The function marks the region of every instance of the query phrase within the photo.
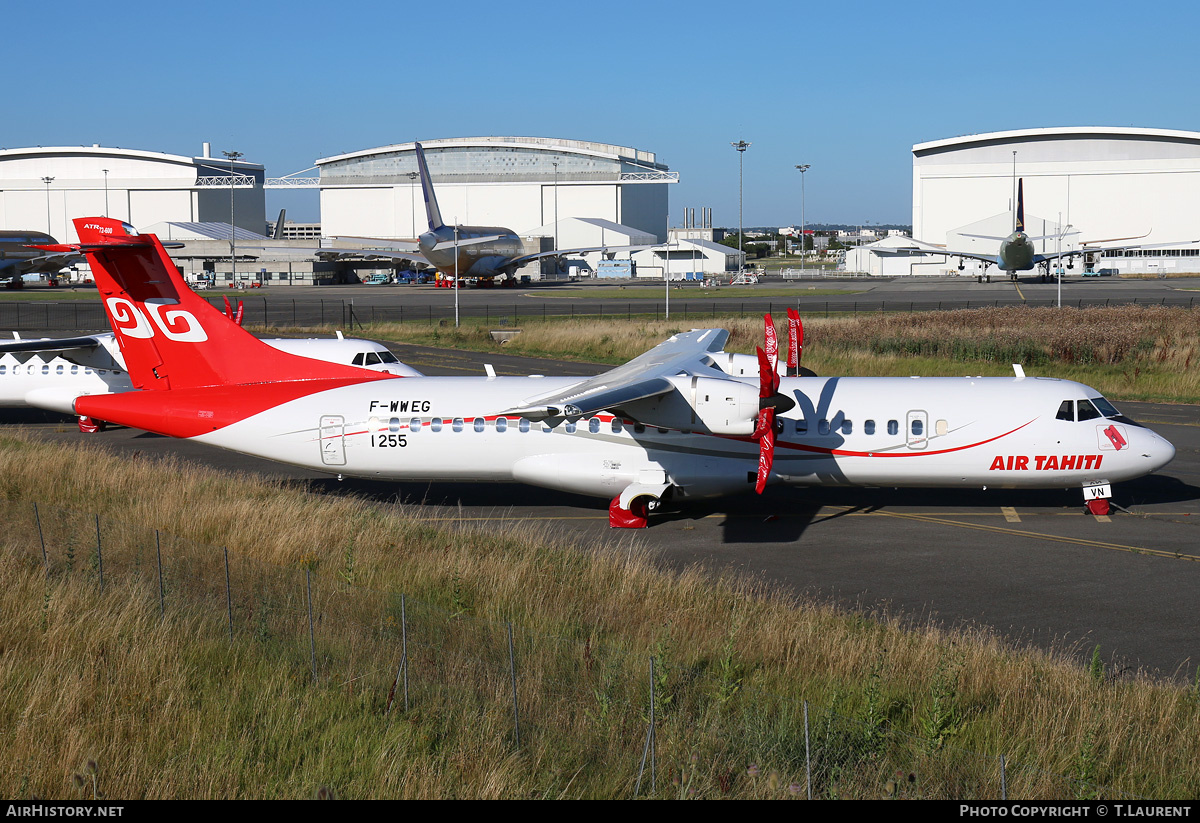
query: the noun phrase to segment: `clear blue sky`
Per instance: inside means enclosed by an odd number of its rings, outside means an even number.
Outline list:
[[[0,143],[9,146],[98,144],[193,155],[209,140],[215,153],[236,148],[276,177],[309,167],[319,157],[395,143],[454,136],[521,135],[596,140],[652,151],[682,177],[670,190],[671,225],[680,223],[683,207],[713,207],[716,225],[737,225],[738,161],[730,142],[747,139],[744,185],[745,225],[783,225],[800,220],[799,163],[807,163],[808,222],[910,223],[912,145],[918,142],[1013,128],[1104,125],[1200,130],[1195,50],[1200,11],[1192,2],[1055,2],[1051,3],[861,2],[852,4],[664,2],[555,3],[501,2],[404,3],[325,2],[89,3],[69,2],[6,4],[4,61],[9,106]],[[268,207],[287,205],[292,219],[318,219],[315,193],[285,204],[269,192]]]

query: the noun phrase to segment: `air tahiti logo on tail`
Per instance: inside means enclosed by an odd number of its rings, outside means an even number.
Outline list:
[[[208,340],[208,335],[192,313],[182,309],[168,309],[177,303],[173,299],[156,298],[148,300],[144,303],[145,313],[130,300],[120,297],[110,297],[106,301],[116,331],[129,337],[143,339],[152,338],[156,334],[154,326],[169,339],[178,342],[202,342]]]

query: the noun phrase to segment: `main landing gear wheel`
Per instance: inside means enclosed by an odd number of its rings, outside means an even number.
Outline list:
[[[649,515],[660,507],[659,499],[646,495],[642,495],[633,499],[630,503],[628,509],[621,508],[620,497],[616,497],[610,502],[609,511],[610,528],[622,528],[641,529],[647,527]]]
[[[106,428],[107,424],[104,420],[99,420],[86,416],[80,416],[78,419],[78,426],[81,433],[94,433],[103,432]]]

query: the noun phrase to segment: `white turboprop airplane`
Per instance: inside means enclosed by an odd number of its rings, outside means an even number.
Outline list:
[[[714,328],[678,334],[628,363],[596,377],[428,377],[411,381],[293,356],[262,344],[188,289],[158,240],[114,219],[76,219],[80,243],[66,248],[86,253],[138,392],[79,397],[75,413],[330,473],[380,479],[516,482],[610,498],[610,525],[640,528],[664,501],[729,495],[770,484],[1004,488],[1081,488],[1093,512],[1106,512],[1111,483],[1139,477],[1168,464],[1176,450],[1163,437],[1120,415],[1094,388],[1049,378],[779,378],[773,354],[741,355],[723,352],[728,332]]]
[[[72,415],[75,398],[86,395],[134,391],[123,357],[113,332],[69,338],[14,339],[0,342],[0,407],[31,407]],[[419,371],[401,362],[383,345],[373,341],[344,337],[339,331],[334,339],[267,339],[262,341],[271,347],[304,357],[356,366],[402,377],[423,377]],[[103,421],[79,417],[81,432],[92,433],[105,429]]]

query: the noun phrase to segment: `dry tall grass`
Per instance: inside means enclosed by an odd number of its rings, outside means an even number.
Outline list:
[[[11,517],[0,566],[0,746],[0,791],[4,796],[81,797],[91,792],[71,782],[89,758],[97,761],[103,797],[306,797],[325,785],[342,797],[560,797],[631,796],[645,728],[645,664],[653,654],[658,664],[660,796],[789,797],[802,776],[771,763],[793,763],[804,742],[798,719],[803,699],[839,712],[816,726],[827,745],[853,753],[858,767],[824,772],[819,789],[826,794],[880,796],[895,773],[880,741],[912,740],[904,768],[921,772],[920,796],[993,795],[988,754],[1009,756],[1011,796],[1048,797],[1075,791],[1055,775],[1073,776],[1149,797],[1194,797],[1200,788],[1200,707],[1195,690],[1133,676],[1097,681],[1063,656],[1015,650],[986,632],[907,627],[900,619],[863,617],[787,597],[747,580],[658,571],[629,540],[582,547],[551,533],[498,523],[493,527],[460,527],[424,520],[421,510],[317,496],[283,483],[230,475],[173,460],[119,459],[92,448],[39,445],[18,434],[0,436],[0,497],[53,500],[78,511],[108,513],[230,550],[241,564],[265,568],[260,597],[308,567],[326,594],[321,613],[332,616],[339,605],[404,591],[419,612],[472,638],[501,638],[506,620],[517,628],[526,729],[519,754],[511,737],[504,653],[468,644],[466,656],[428,660],[444,677],[407,715],[384,714],[385,687],[396,664],[355,658],[384,629],[330,620],[320,628],[322,660],[353,658],[371,675],[308,682],[307,643],[281,642],[278,630],[239,627],[234,644],[225,635],[223,599],[214,607],[177,580],[165,621],[149,588],[113,580],[100,593],[94,578],[56,566],[48,579],[30,545],[29,527]],[[294,595],[284,621],[303,623]],[[489,653],[500,664],[471,680]],[[963,768],[967,751],[979,752],[978,770]]]
[[[841,317],[805,319],[805,364],[818,373],[867,376],[984,374],[1012,375],[1011,363],[1021,364],[1030,375],[1057,376],[1085,383],[1116,399],[1200,402],[1200,312],[1191,309],[1136,306],[1065,309],[1012,307],[917,313],[875,313]],[[749,352],[763,340],[761,319],[706,317],[684,321],[585,319],[522,322],[523,331],[504,350],[534,356],[612,363],[625,362],[676,332],[699,326],[725,327],[731,331],[729,350]],[[407,324],[377,324],[364,327],[360,332],[369,337],[483,351],[500,349],[488,334],[488,327],[467,324],[458,329]]]

